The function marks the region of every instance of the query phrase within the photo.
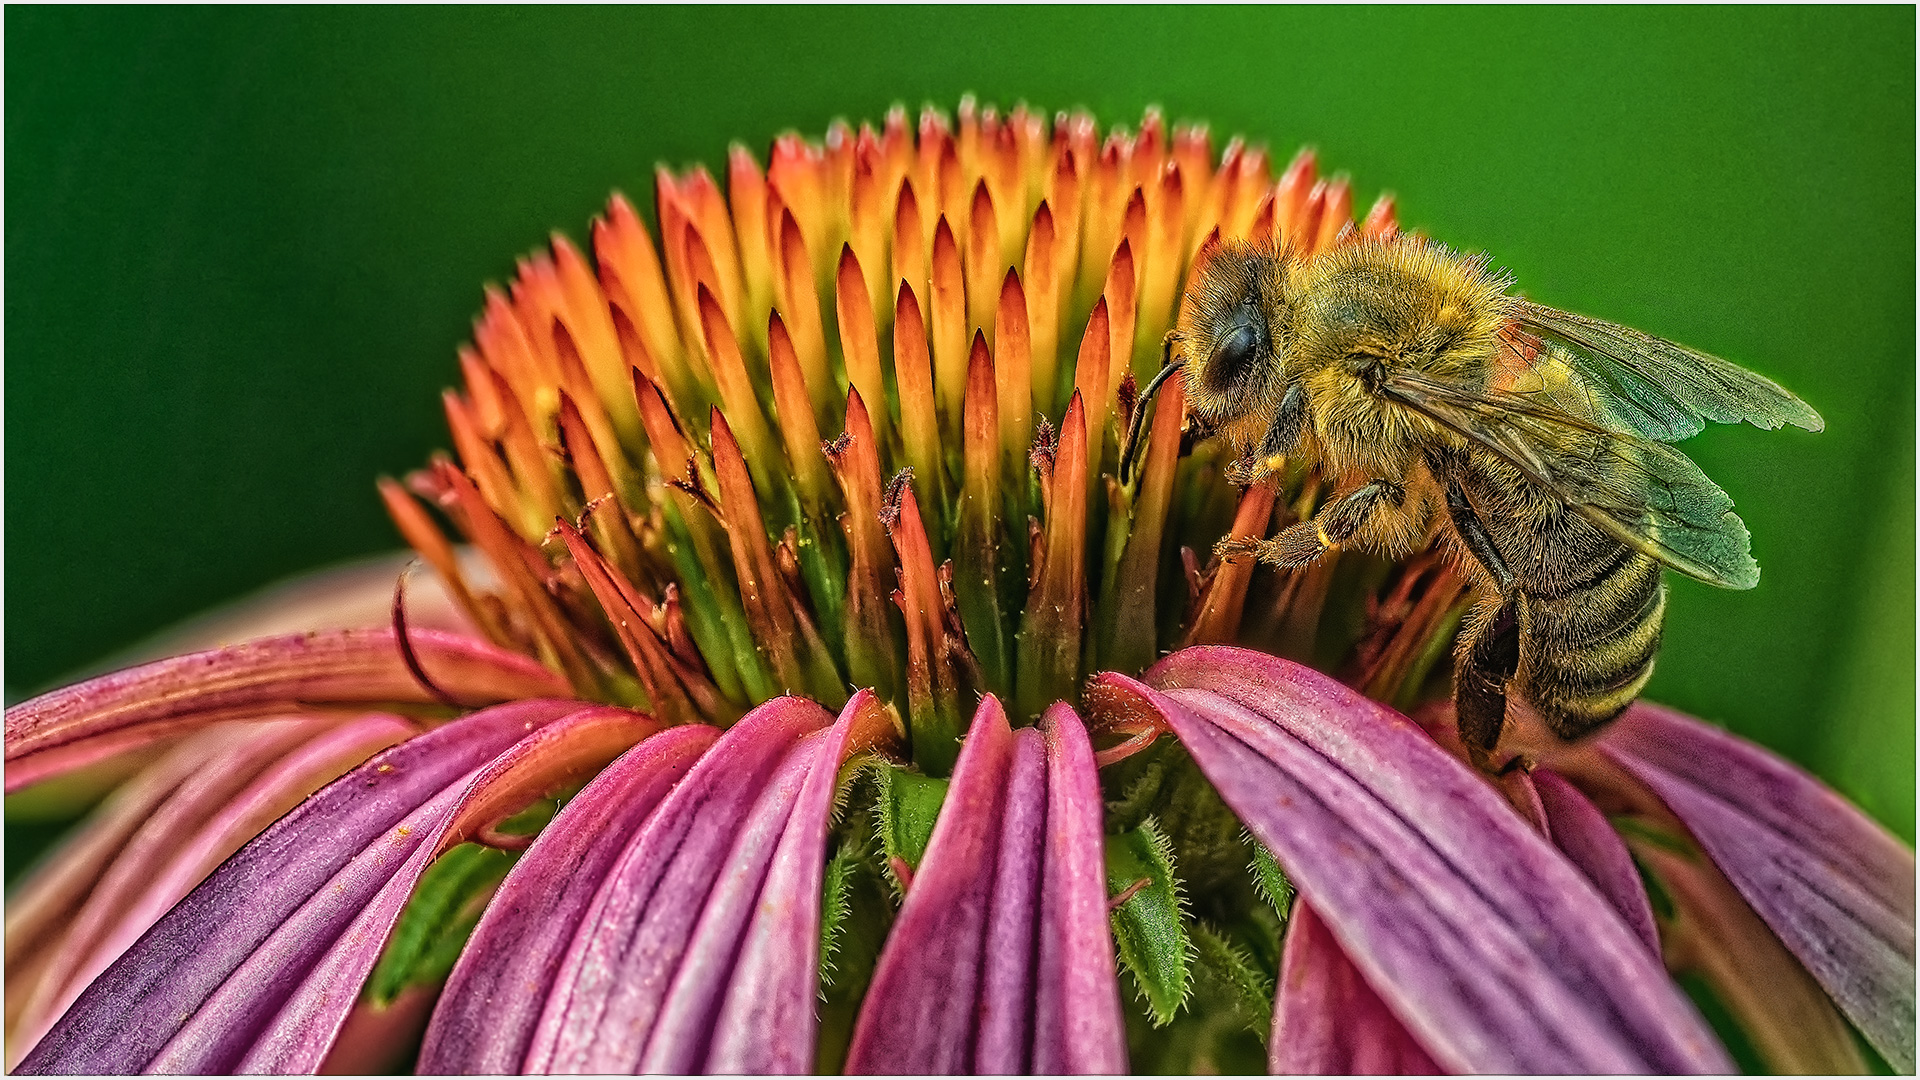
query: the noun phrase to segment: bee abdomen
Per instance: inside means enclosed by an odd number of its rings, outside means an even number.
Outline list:
[[[1517,674],[1525,694],[1556,734],[1568,739],[1581,737],[1615,718],[1636,699],[1652,673],[1661,638],[1665,598],[1659,563],[1634,551],[1625,557],[1601,562],[1605,571],[1550,599],[1527,596],[1521,667]]]

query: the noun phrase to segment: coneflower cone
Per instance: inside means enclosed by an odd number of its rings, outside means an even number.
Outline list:
[[[1137,672],[1175,645],[1248,639],[1343,668],[1382,697],[1420,690],[1463,600],[1461,583],[1436,559],[1403,572],[1381,561],[1280,576],[1211,558],[1217,540],[1312,512],[1322,485],[1302,467],[1283,489],[1240,492],[1219,480],[1221,445],[1186,446],[1179,387],[1161,397],[1133,483],[1118,483],[1118,455],[1140,382],[1156,371],[1196,254],[1223,239],[1277,239],[1307,252],[1395,228],[1388,200],[1356,225],[1345,179],[1322,180],[1304,152],[1275,183],[1265,153],[1233,141],[1216,160],[1204,128],[1168,130],[1158,114],[1102,140],[1090,119],[968,106],[954,123],[929,110],[915,132],[897,109],[880,129],[834,127],[822,144],[781,137],[766,168],[736,146],[724,190],[702,169],[657,174],[657,239],[621,195],[592,226],[594,266],[562,236],[489,298],[461,360],[466,386],[444,398],[458,456],[382,488],[396,520],[494,643],[541,658],[585,697],[633,705],[677,722],[728,723],[754,704],[791,692],[837,707],[856,687],[873,686],[899,714],[914,762],[934,774],[949,772],[972,703],[992,693],[1027,723],[1101,669]],[[1322,629],[1318,616],[1336,574],[1391,597],[1389,618]],[[491,557],[502,587],[490,595],[469,584],[420,499]]]

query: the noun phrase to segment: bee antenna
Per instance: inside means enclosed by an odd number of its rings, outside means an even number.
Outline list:
[[[1171,342],[1169,342],[1168,359],[1161,369],[1146,386],[1139,396],[1134,408],[1119,462],[1119,481],[1124,486],[1130,483],[1133,461],[1138,455],[1144,433],[1148,407],[1166,380],[1183,368],[1185,361],[1171,359]]]

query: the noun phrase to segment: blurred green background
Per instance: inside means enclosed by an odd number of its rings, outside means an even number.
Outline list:
[[[653,163],[720,162],[729,139],[761,148],[781,129],[818,133],[833,116],[878,119],[893,101],[1090,106],[1104,123],[1134,124],[1147,104],[1270,144],[1280,159],[1313,142],[1327,167],[1351,170],[1364,206],[1383,187],[1398,193],[1402,220],[1455,245],[1491,251],[1537,300],[1622,321],[1726,356],[1783,381],[1825,413],[1825,434],[1714,429],[1685,447],[1737,500],[1766,573],[1758,590],[1734,594],[1675,580],[1666,648],[1650,695],[1723,723],[1809,764],[1911,840],[1914,822],[1915,12],[1911,9],[723,9],[6,9],[5,682],[10,701],[180,618],[300,569],[398,545],[370,485],[446,444],[437,399],[486,282],[557,227],[578,238],[611,187],[648,199]]]

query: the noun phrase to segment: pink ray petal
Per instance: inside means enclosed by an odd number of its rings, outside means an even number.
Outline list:
[[[146,1066],[145,1072],[172,1074],[233,1073],[282,1003],[299,988],[301,981],[396,873],[404,871],[438,824],[451,813],[467,786],[477,777],[484,764],[461,776],[359,852],[246,955],[184,1020]]]
[[[994,872],[994,888],[987,922],[986,955],[995,961],[988,965],[982,986],[974,1055],[974,1071],[983,1074],[1013,1074],[1025,1071],[1031,1059],[1033,1042],[1031,1001],[1034,995],[1034,966],[1037,955],[1037,915],[1045,847],[1047,764],[1045,741],[1038,728],[1023,728],[1015,732],[1012,759],[1006,782],[1006,805]]]
[[[417,727],[396,716],[374,714],[343,725],[296,721],[279,737],[271,735],[276,725],[261,725],[245,731],[258,746],[258,760],[250,770],[227,758],[208,761],[182,787],[183,792],[204,787],[211,797],[169,800],[142,831],[156,850],[152,859],[141,860],[131,844],[106,881],[96,888],[87,908],[113,894],[114,877],[127,883],[95,922],[76,921],[72,944],[86,950],[69,975],[69,986],[47,1017],[55,1019],[78,994],[221,862],[307,796],[378,751],[417,733]],[[27,1026],[23,1013],[21,1032],[37,1037],[41,1028]]]
[[[372,714],[319,732],[274,763],[208,821],[175,854],[170,864],[146,889],[109,948],[116,957],[230,855],[318,789],[383,750],[419,733],[419,729],[399,716]]]
[[[1440,748],[1417,725],[1316,672],[1274,657],[1238,649],[1203,646],[1174,654],[1148,672],[1149,687],[1117,675],[1100,676],[1095,699],[1116,710],[1150,708],[1160,713],[1242,821],[1273,851],[1368,982],[1440,1065],[1451,1070],[1500,1072],[1717,1071],[1730,1064],[1710,1032],[1658,963],[1581,873],[1515,814],[1498,793]]]
[[[251,719],[302,711],[310,704],[434,703],[438,700],[408,669],[391,628],[288,635],[152,662],[57,690],[7,710],[5,718],[6,791],[10,791],[163,736],[225,719]],[[568,694],[566,682],[529,658],[475,639],[441,631],[418,630],[408,636],[421,665],[443,691],[468,704]]]
[[[778,844],[828,734],[816,730],[805,735],[787,752],[744,819],[736,823],[735,840],[698,913],[698,919],[678,960],[661,984],[652,1022],[634,1072],[679,1074],[692,1072],[705,1057],[715,1010],[737,956],[746,921],[751,916]],[[778,1038],[774,1031],[760,1031],[760,1038]]]
[[[849,1073],[993,1072],[1084,1073],[1125,1071],[1126,1057],[1115,958],[1108,923],[1100,793],[1090,745],[1078,719],[1065,704],[1050,708],[1039,727],[1012,732],[997,701],[989,695],[977,710],[925,855],[880,958],[855,1028],[846,1068]]]
[[[316,794],[239,851],[175,907],[86,989],[16,1071],[121,1074],[141,1071],[220,986],[283,923],[339,873],[350,871],[354,860],[449,785],[539,727],[583,707],[579,702],[535,700],[504,705],[472,714],[384,752]],[[363,902],[384,877],[360,893]],[[386,863],[387,878],[400,861]]]
[[[5,916],[5,961],[9,968],[56,942],[74,913],[127,842],[182,781],[201,768],[214,749],[213,743],[231,738],[234,729],[223,726],[179,743],[117,788],[86,821],[81,830],[59,847],[58,856],[41,864],[7,896]]]
[[[1712,861],[1688,843],[1677,849],[1650,837],[1636,837],[1631,843],[1635,855],[1660,884],[1672,906],[1663,947],[1671,965],[1704,977],[1751,1043],[1768,1072],[1803,1075],[1853,1075],[1868,1071],[1856,1035],[1822,988],[1744,900]]]
[[[201,1012],[218,1013],[223,998],[246,1002],[247,1015],[257,1015],[262,1001],[283,984],[288,968],[303,979],[272,1015],[236,1067],[223,1061],[174,1059],[164,1052],[161,1061],[196,1072],[236,1070],[245,1073],[312,1073],[323,1063],[422,875],[439,856],[567,780],[590,775],[659,727],[652,718],[613,707],[596,707],[572,713],[528,735],[476,773],[442,814],[428,820],[411,854],[360,909],[316,963],[291,965],[274,953],[275,938],[236,972]],[[333,906],[312,903],[274,936],[299,938],[300,923],[308,910]]]
[[[422,1074],[518,1073],[562,957],[606,873],[651,812],[721,733],[706,725],[687,725],[662,731],[623,755],[572,798],[516,864],[493,898],[449,977],[426,1032],[418,1066]]]
[[[843,760],[876,732],[891,728],[873,692],[864,689],[845,705],[835,726],[821,738],[803,790],[774,856],[719,1008],[703,1071],[726,1074],[807,1073],[815,1061],[822,891],[829,823]]]
[[[1894,836],[1802,770],[1730,734],[1658,706],[1641,703],[1624,715],[1598,744],[1601,751],[1654,791],[1689,829],[1743,897],[1798,958],[1854,1024],[1897,1070],[1912,1071],[1915,1061],[1915,854]]]
[[[1584,873],[1655,957],[1662,955],[1658,935],[1646,889],[1623,840],[1599,810],[1567,780],[1548,769],[1536,769],[1530,777],[1547,819],[1553,843]]]
[[[1310,905],[1296,902],[1289,916],[1282,956],[1268,1066],[1273,1074],[1318,1075],[1429,1075],[1442,1071],[1367,983]]]
[[[185,779],[139,828],[90,892],[51,959],[48,972],[20,1014],[15,1031],[16,1055],[35,1043],[79,995],[131,943],[123,937],[129,930],[136,936],[147,927],[128,923],[139,917],[140,895],[157,877],[164,876],[172,857],[261,771],[312,733],[312,726],[297,720],[235,727],[225,745]]]
[[[995,880],[995,848],[1001,837],[1006,793],[1003,784],[1013,757],[1014,737],[998,699],[988,695],[976,710],[924,855],[882,951],[854,1029],[846,1064],[847,1073],[948,1074],[971,1072],[981,970],[993,962],[981,952]]]
[[[626,1072],[636,1067],[658,1015],[665,992],[686,951],[713,885],[729,864],[731,843],[800,738],[831,723],[833,716],[806,699],[783,696],[758,707],[734,725],[660,804],[606,879],[587,912],[562,965],[522,1067],[527,1072],[573,1071]]]
[[[1039,726],[1046,743],[1048,772],[1045,866],[1040,905],[1032,1072],[1040,1074],[1125,1073],[1127,1064],[1115,955],[1108,921],[1103,828],[1104,807],[1090,742],[1080,718],[1063,702],[1049,707]]]

